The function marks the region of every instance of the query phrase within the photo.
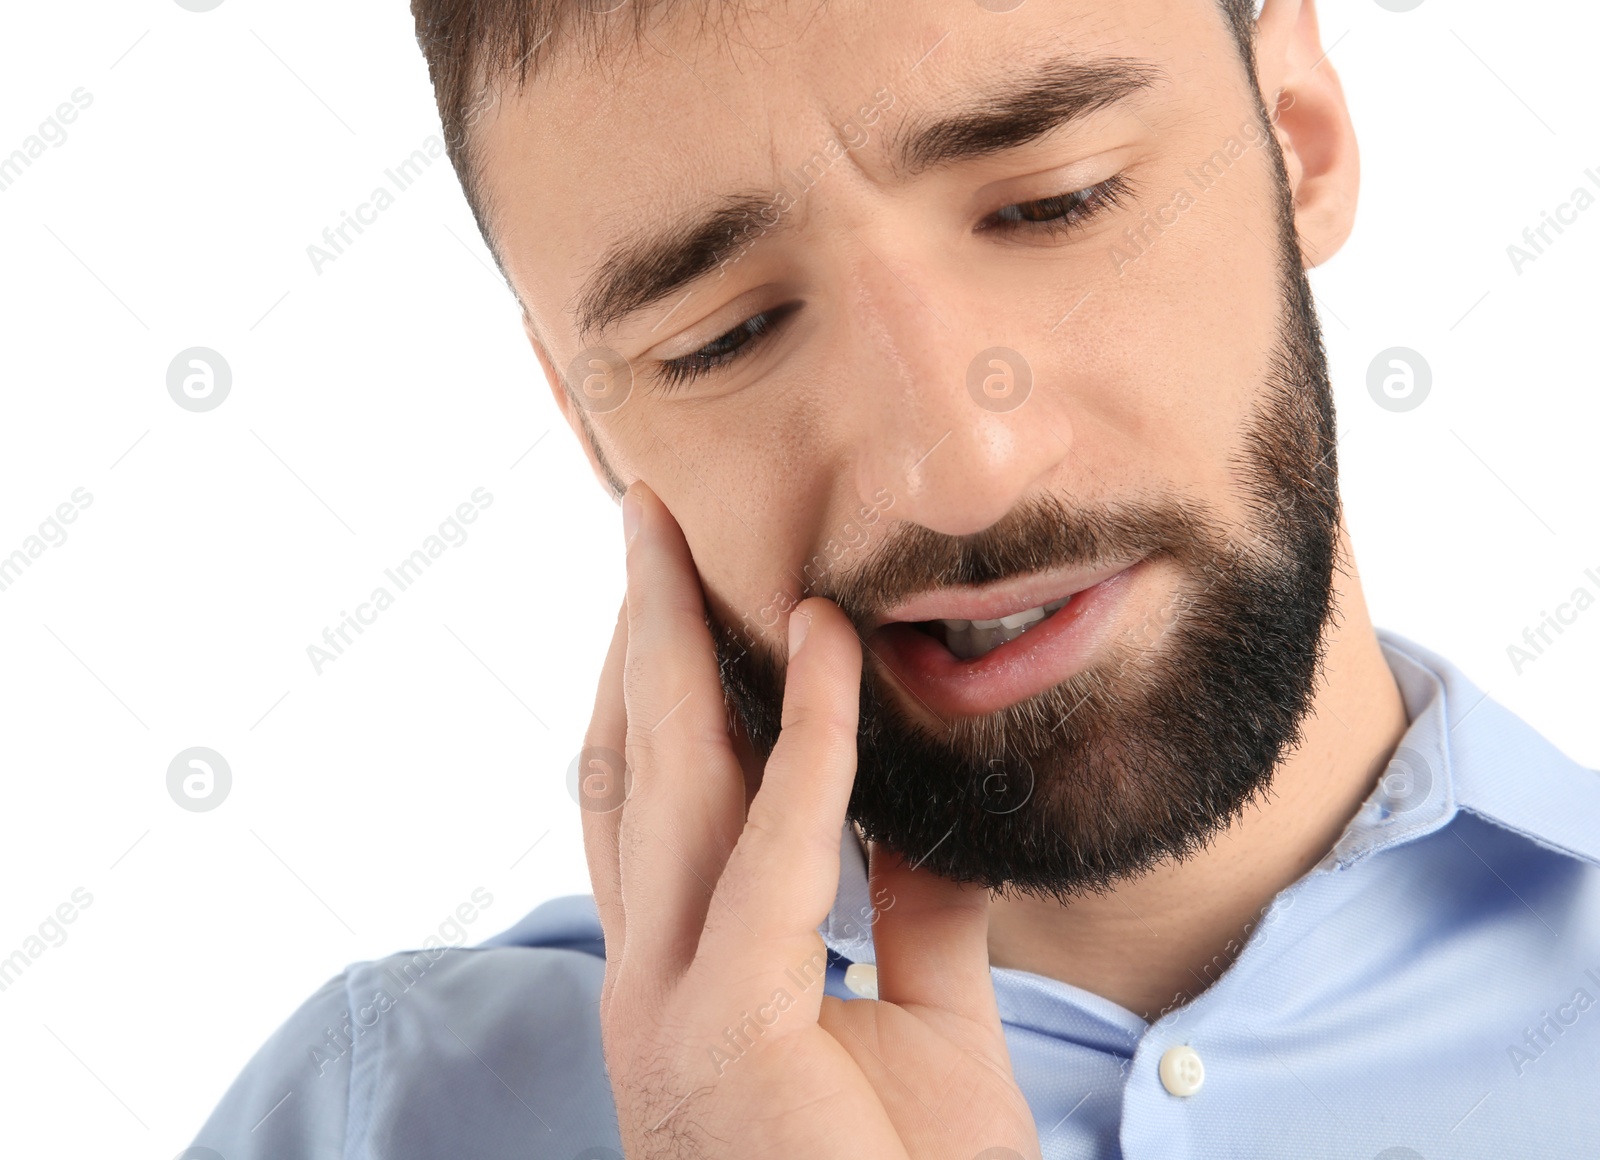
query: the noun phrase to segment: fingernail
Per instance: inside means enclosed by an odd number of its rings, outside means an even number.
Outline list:
[[[788,648],[789,660],[792,661],[802,646],[811,626],[811,616],[800,612],[796,611],[791,612],[788,624]]]
[[[642,509],[639,498],[630,490],[623,495],[622,504],[622,516],[625,541],[625,551],[631,544],[638,530],[642,513]]]

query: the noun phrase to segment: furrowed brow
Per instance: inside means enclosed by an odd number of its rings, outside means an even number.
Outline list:
[[[1166,78],[1165,72],[1150,62],[1127,58],[1050,58],[1027,73],[1006,78],[980,92],[965,109],[926,120],[913,117],[902,123],[890,139],[889,152],[896,177],[906,181],[936,167],[974,160],[1026,144],[1128,98]]]
[[[886,140],[889,164],[896,181],[908,181],[932,169],[974,160],[1024,145],[1125,99],[1167,78],[1163,70],[1149,62],[1126,58],[1052,58],[965,96],[961,108],[927,119],[909,119]],[[659,303],[713,271],[756,238],[793,227],[788,215],[775,215],[779,191],[724,194],[709,205],[674,218],[658,233],[633,235],[611,246],[574,299],[577,328],[584,339],[647,307]]]
[[[782,220],[769,225],[775,207],[774,194],[744,193],[724,195],[712,207],[679,217],[659,235],[629,238],[611,247],[577,298],[576,316],[580,334],[587,336],[660,301],[718,268],[722,263],[755,237],[787,226]]]

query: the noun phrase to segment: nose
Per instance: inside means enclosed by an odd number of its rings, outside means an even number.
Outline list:
[[[894,497],[894,515],[948,535],[970,535],[992,526],[1039,486],[1039,482],[1069,454],[1072,436],[1068,412],[1052,394],[1045,355],[1060,359],[1059,347],[1043,329],[1032,337],[1005,307],[973,289],[959,270],[919,268],[914,259],[897,258],[879,243],[853,271],[840,397],[849,401],[849,438],[854,442],[855,484],[863,503],[886,491]]]

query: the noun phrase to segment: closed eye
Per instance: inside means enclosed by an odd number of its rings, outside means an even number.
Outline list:
[[[1041,234],[1054,238],[1083,228],[1092,218],[1121,203],[1135,192],[1132,181],[1123,174],[1119,174],[1080,190],[1003,207],[977,226],[974,232],[996,232],[1006,235]],[[753,315],[694,352],[658,362],[654,374],[662,393],[670,393],[699,377],[726,366],[753,352],[773,333],[779,321],[800,307],[795,302]]]
[[[1041,233],[1052,236],[1068,233],[1081,228],[1097,215],[1121,203],[1134,193],[1132,180],[1120,173],[1084,189],[1004,207],[992,214],[974,232]]]
[[[656,376],[663,391],[669,392],[698,377],[747,355],[769,335],[777,322],[798,308],[798,303],[790,303],[752,316],[697,350],[686,355],[658,362]]]

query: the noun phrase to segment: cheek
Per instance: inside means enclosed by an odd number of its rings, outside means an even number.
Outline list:
[[[1196,491],[1214,503],[1222,502],[1237,483],[1229,460],[1241,450],[1241,432],[1262,397],[1277,339],[1282,293],[1277,257],[1262,244],[1274,242],[1275,224],[1245,217],[1235,207],[1249,190],[1242,179],[1237,188],[1196,203],[1122,274],[1102,279],[1081,312],[1081,327],[1060,341],[1053,352],[1074,419],[1074,448],[1100,475],[1131,468],[1146,482],[1153,478]],[[1259,208],[1263,199],[1250,196],[1248,205]]]
[[[826,513],[838,506],[839,458],[831,453],[820,424],[806,421],[803,407],[755,407],[753,398],[734,397],[705,404],[644,399],[627,419],[619,412],[602,437],[617,447],[618,459],[654,489],[680,524],[713,609],[725,625],[751,632],[781,653],[784,646],[783,629],[789,609],[807,594],[807,566],[827,542]],[[840,527],[854,508],[846,496]]]

